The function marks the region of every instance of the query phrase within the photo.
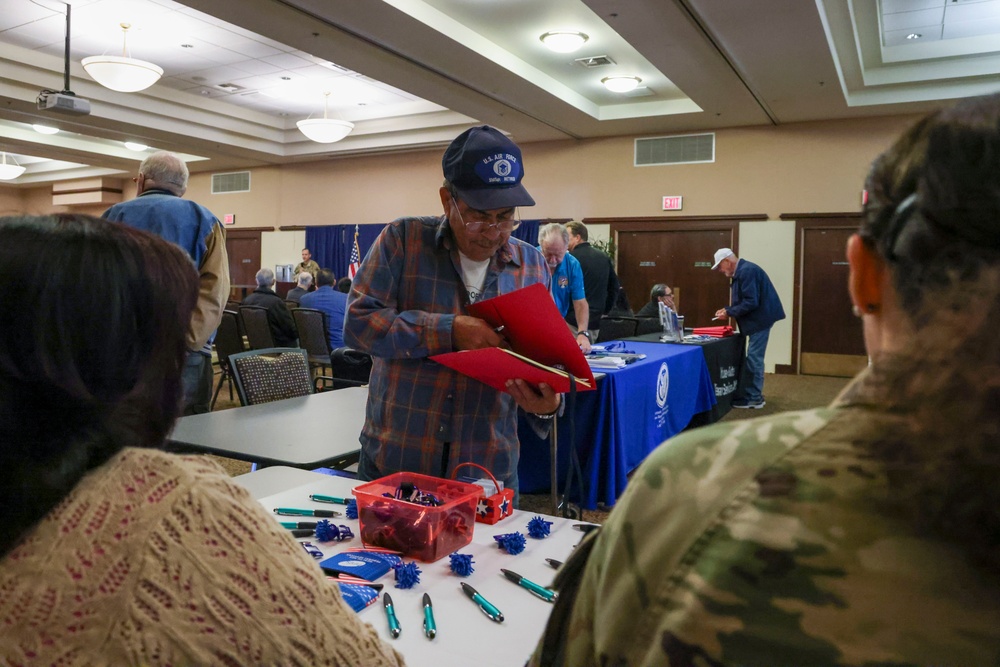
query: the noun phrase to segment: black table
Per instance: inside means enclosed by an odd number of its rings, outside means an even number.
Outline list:
[[[717,403],[711,410],[696,414],[689,423],[689,428],[716,422],[730,411],[741,373],[745,354],[745,337],[739,334],[732,336],[712,339],[704,341],[686,341],[682,343],[671,342],[666,344],[699,346],[702,350],[715,392]],[[623,339],[627,341],[660,342],[660,332]]]
[[[365,421],[368,387],[352,387],[273,402],[183,417],[179,419],[168,439],[168,449],[177,452],[207,453],[267,465],[280,465],[308,469],[320,467],[342,468],[356,461],[360,451],[359,436]]]

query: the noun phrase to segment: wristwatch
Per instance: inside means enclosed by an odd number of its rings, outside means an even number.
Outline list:
[[[588,340],[588,342],[591,338],[590,332],[586,330],[581,330],[576,333],[577,336],[581,335],[585,336]]]

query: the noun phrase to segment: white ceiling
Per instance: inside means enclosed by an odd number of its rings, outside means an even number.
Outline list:
[[[28,170],[12,184],[28,186],[61,179],[130,173],[142,155],[121,145],[128,140],[187,154],[193,171],[220,170],[443,145],[469,125],[484,121],[508,131],[520,142],[626,135],[656,135],[730,127],[919,112],[954,98],[1000,90],[1000,0],[388,0],[71,0],[71,90],[92,103],[90,116],[70,116],[37,110],[35,100],[42,89],[62,90],[67,5],[58,0],[4,0],[0,20],[0,150],[12,153]],[[132,56],[159,64],[166,73],[156,85],[140,93],[119,93],[102,88],[84,72],[79,60],[90,55],[121,53],[123,21],[131,24],[127,41]],[[323,114],[323,92],[330,92],[330,115],[356,123],[354,133],[337,144],[316,144],[302,137],[294,121]],[[581,30],[591,38],[574,54],[553,54],[538,41],[543,32],[560,29]],[[609,75],[640,76],[642,86],[631,95],[610,94],[599,81]],[[576,60],[607,55],[615,64],[591,70]],[[59,135],[40,135],[30,128],[33,122],[60,127]]]

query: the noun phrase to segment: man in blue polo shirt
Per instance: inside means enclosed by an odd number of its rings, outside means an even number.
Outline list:
[[[576,339],[584,353],[590,352],[591,343],[588,329],[589,319],[589,307],[586,297],[582,268],[577,259],[568,253],[569,243],[569,233],[563,225],[558,223],[549,223],[539,230],[539,249],[543,254],[551,275],[550,290],[558,310],[564,318],[568,316],[571,303],[576,319]]]

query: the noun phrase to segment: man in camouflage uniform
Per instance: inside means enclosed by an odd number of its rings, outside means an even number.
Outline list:
[[[809,665],[917,664],[994,665],[1000,661],[1000,602],[957,550],[942,541],[916,534],[911,524],[883,510],[889,495],[885,468],[853,444],[873,426],[895,429],[892,417],[875,416],[866,402],[862,375],[828,408],[715,425],[683,434],[655,450],[634,475],[625,493],[599,533],[579,547],[555,580],[561,597],[531,664],[544,666]]]

